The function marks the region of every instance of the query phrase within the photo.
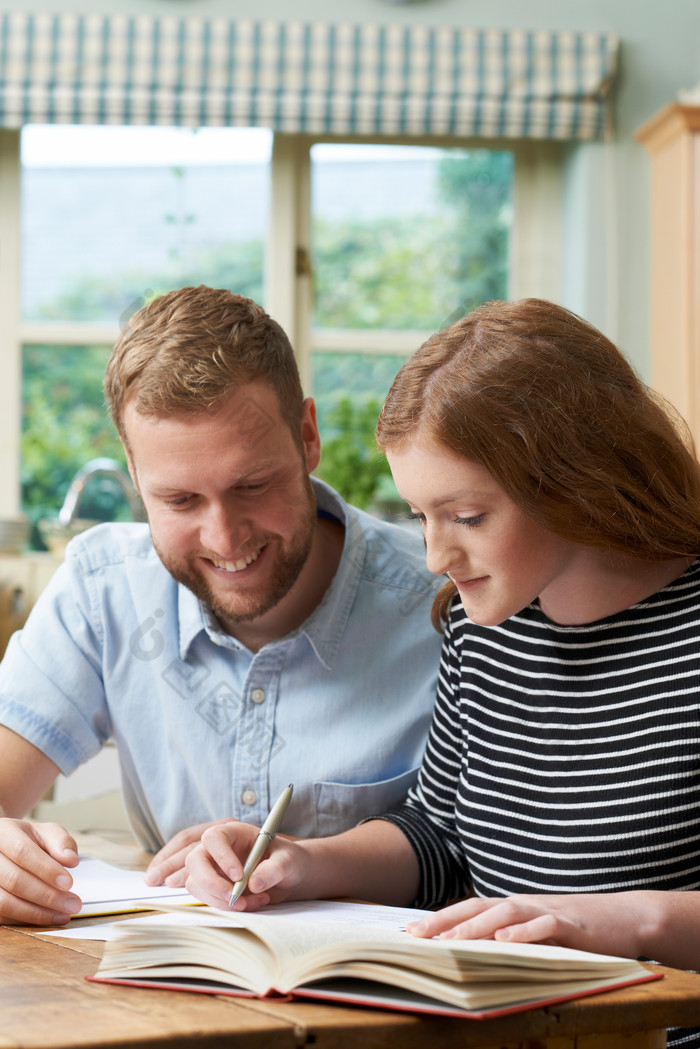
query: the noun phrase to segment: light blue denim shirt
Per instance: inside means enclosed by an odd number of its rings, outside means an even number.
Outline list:
[[[398,803],[412,784],[421,761],[434,698],[441,639],[430,623],[430,607],[439,581],[427,572],[421,536],[402,527],[384,523],[344,503],[331,489],[314,479],[319,506],[346,524],[345,545],[337,573],[320,606],[298,630],[253,654],[224,631],[207,608],[165,570],[152,545],[147,524],[99,525],[70,542],[66,558],[31,613],[24,629],[13,636],[0,669],[0,721],[46,753],[67,776],[112,737],[118,747],[125,803],[133,828],[146,848],[157,849],[181,827],[229,815],[260,824],[280,791],[291,781],[296,789],[282,830],[300,836],[333,834]]]

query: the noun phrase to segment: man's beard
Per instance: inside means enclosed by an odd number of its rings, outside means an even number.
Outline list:
[[[218,597],[196,567],[196,557],[190,557],[183,561],[173,559],[163,552],[153,540],[156,551],[165,567],[177,582],[185,586],[212,611],[222,624],[252,622],[273,609],[289,592],[296,582],[308,558],[311,549],[316,523],[316,506],[310,482],[308,488],[309,499],[294,539],[285,548],[282,543],[272,572],[262,591],[251,586],[231,595],[229,602],[224,595]],[[279,538],[273,534],[262,541],[266,544]]]

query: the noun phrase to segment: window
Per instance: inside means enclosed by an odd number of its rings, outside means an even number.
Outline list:
[[[333,442],[340,432],[355,435],[365,450],[379,403],[400,364],[432,330],[488,297],[534,293],[557,298],[559,146],[551,143],[513,143],[487,150],[470,144],[344,143],[250,130],[28,126],[21,134],[21,227],[16,215],[20,194],[19,133],[0,131],[0,228],[22,259],[21,288],[0,257],[0,295],[7,318],[21,316],[1,334],[3,359],[8,362],[6,398],[18,389],[21,359],[24,412],[21,455],[22,506],[35,517],[57,512],[72,474],[91,456],[121,454],[101,409],[101,383],[105,360],[127,313],[153,294],[192,282],[219,284],[256,298],[283,324],[296,348],[305,385],[318,399],[328,479],[339,484]],[[17,511],[20,419],[14,406],[0,422],[0,454],[5,485],[3,513]]]
[[[214,129],[29,126],[22,132],[22,320],[116,323],[134,301],[194,282],[224,284],[259,300],[263,293],[263,246],[268,223],[270,162],[272,133],[261,129]]]
[[[482,302],[508,295],[508,265],[512,210],[513,157],[511,151],[442,149],[424,146],[317,144],[311,147],[311,254],[312,292],[311,376],[323,440],[320,474],[344,488],[350,498],[361,505],[373,499],[385,505],[395,497],[387,465],[372,454],[372,434],[381,403],[403,360],[432,332]]]
[[[101,383],[110,348],[127,316],[145,301],[166,290],[197,282],[230,287],[259,301],[263,299],[263,248],[268,222],[271,133],[261,129],[242,130],[29,126],[22,132],[21,295],[23,329],[21,475],[22,510],[34,521],[57,512],[75,472],[90,459],[103,456],[123,461],[123,451],[102,406]],[[37,546],[41,540],[35,527],[32,538]],[[104,516],[114,516],[105,500]]]

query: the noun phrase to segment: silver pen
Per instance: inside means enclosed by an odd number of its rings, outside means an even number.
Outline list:
[[[273,806],[260,831],[244,864],[242,878],[233,885],[228,907],[232,907],[242,894],[246,887],[250,876],[259,862],[271,841],[275,837],[292,797],[293,785],[289,784],[282,792]]]

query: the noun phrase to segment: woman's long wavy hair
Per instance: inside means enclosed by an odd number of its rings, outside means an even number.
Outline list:
[[[649,560],[662,560],[700,553],[700,471],[686,426],[673,410],[642,382],[617,348],[592,326],[565,309],[545,300],[525,299],[517,302],[490,302],[430,338],[402,368],[390,388],[378,422],[377,439],[382,450],[403,447],[420,435],[431,437],[456,454],[485,466],[514,502],[542,527],[573,542]],[[432,616],[436,625],[445,621],[456,589],[450,581],[438,594]]]

